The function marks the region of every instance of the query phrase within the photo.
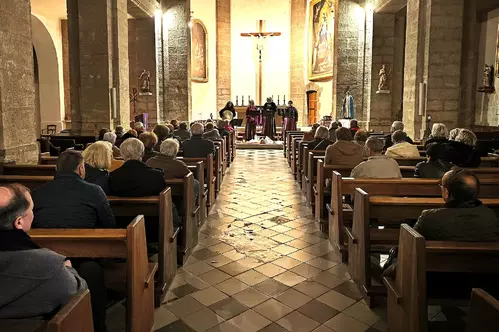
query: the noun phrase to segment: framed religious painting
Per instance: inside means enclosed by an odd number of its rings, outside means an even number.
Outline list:
[[[311,0],[309,7],[309,26],[308,37],[309,41],[308,52],[309,80],[319,80],[332,78],[333,74],[335,53],[335,30],[336,0]]]
[[[495,59],[496,57],[495,63],[496,77],[499,77],[499,25],[498,23],[497,31],[496,48],[496,52]]]
[[[204,24],[199,19],[195,19],[192,21],[191,34],[191,80],[195,82],[208,82],[208,39],[207,30]]]

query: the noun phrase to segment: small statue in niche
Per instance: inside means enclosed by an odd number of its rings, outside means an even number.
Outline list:
[[[486,64],[484,69],[483,76],[483,86],[479,87],[478,91],[481,92],[487,93],[491,93],[495,91],[493,79],[494,79],[493,75],[494,69],[493,71],[493,66],[490,66]]]
[[[151,75],[149,70],[148,72],[145,68],[139,77],[139,81],[141,82],[141,94],[147,94],[147,95],[151,94],[150,87],[150,77]]]
[[[391,92],[390,91],[387,86],[388,77],[389,73],[387,73],[386,66],[383,64],[379,72],[379,80],[378,89],[376,93],[379,94],[388,94]]]

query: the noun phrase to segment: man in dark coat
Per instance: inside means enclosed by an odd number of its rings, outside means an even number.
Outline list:
[[[480,184],[478,178],[470,171],[463,169],[455,168],[444,175],[441,181],[442,195],[445,202],[445,208],[424,210],[413,228],[430,241],[488,242],[495,242],[499,241],[499,221],[494,211],[483,205],[481,201],[477,199]]]
[[[271,100],[273,99],[269,97],[264,105],[264,126],[263,130],[264,136],[266,136],[273,140],[274,140],[276,133],[275,113],[277,112],[277,105]]]
[[[32,195],[35,206],[34,211],[35,217],[33,227],[44,228],[112,228],[116,227],[114,217],[109,203],[107,197],[102,188],[97,185],[89,183],[84,180],[85,176],[85,164],[82,156],[80,152],[72,150],[67,150],[59,156],[56,168],[57,170],[54,180],[43,185],[34,190]]]
[[[87,288],[87,284],[72,267],[70,261],[65,257],[47,249],[40,248],[30,237],[26,232],[30,230],[33,219],[33,202],[28,189],[19,185],[0,186],[0,265],[2,269],[0,276],[0,319],[30,318],[49,314],[66,303],[72,295]]]
[[[392,133],[398,130],[400,130],[404,131],[404,124],[400,121],[394,121],[391,127],[391,133],[385,136],[385,143],[384,150],[386,151],[389,147],[393,146],[392,135]],[[408,136],[406,134],[406,139],[405,139],[408,143],[413,144],[413,140]]]
[[[164,174],[162,170],[156,169],[148,166],[142,160],[144,153],[144,145],[140,140],[133,138],[128,138],[121,146],[121,150],[125,163],[119,168],[110,173],[110,189],[112,194],[123,197],[134,197],[155,196],[162,192],[166,186],[164,179]]]
[[[203,139],[204,127],[201,123],[195,123],[191,128],[192,137],[184,141],[183,146],[184,157],[189,158],[204,158],[211,154],[215,155],[215,146],[213,142],[207,139]]]

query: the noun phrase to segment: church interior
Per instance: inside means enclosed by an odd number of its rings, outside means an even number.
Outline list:
[[[499,273],[499,116],[499,68],[499,0],[0,0],[0,331],[115,332],[419,332],[438,331],[497,332],[499,299],[496,279]],[[32,250],[45,248],[62,259],[59,265],[80,287],[48,311],[37,294],[2,300],[2,292],[24,283],[11,276],[12,252],[22,253],[11,232],[26,234]],[[43,213],[62,222],[42,225]],[[101,218],[107,213],[112,226],[103,226]],[[84,268],[89,261],[98,267],[90,273]],[[77,220],[93,220],[89,226]],[[24,301],[37,309],[30,312]],[[21,265],[31,265],[25,256]]]

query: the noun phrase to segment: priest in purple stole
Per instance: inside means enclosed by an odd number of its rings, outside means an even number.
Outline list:
[[[277,111],[277,105],[271,100],[273,99],[269,97],[266,102],[264,106],[264,117],[263,134],[273,140],[275,139],[276,131],[275,114]]]
[[[286,109],[284,116],[284,130],[287,131],[296,131],[297,129],[298,113],[297,109],[293,106],[293,102],[291,100],[288,102],[288,106]]]

